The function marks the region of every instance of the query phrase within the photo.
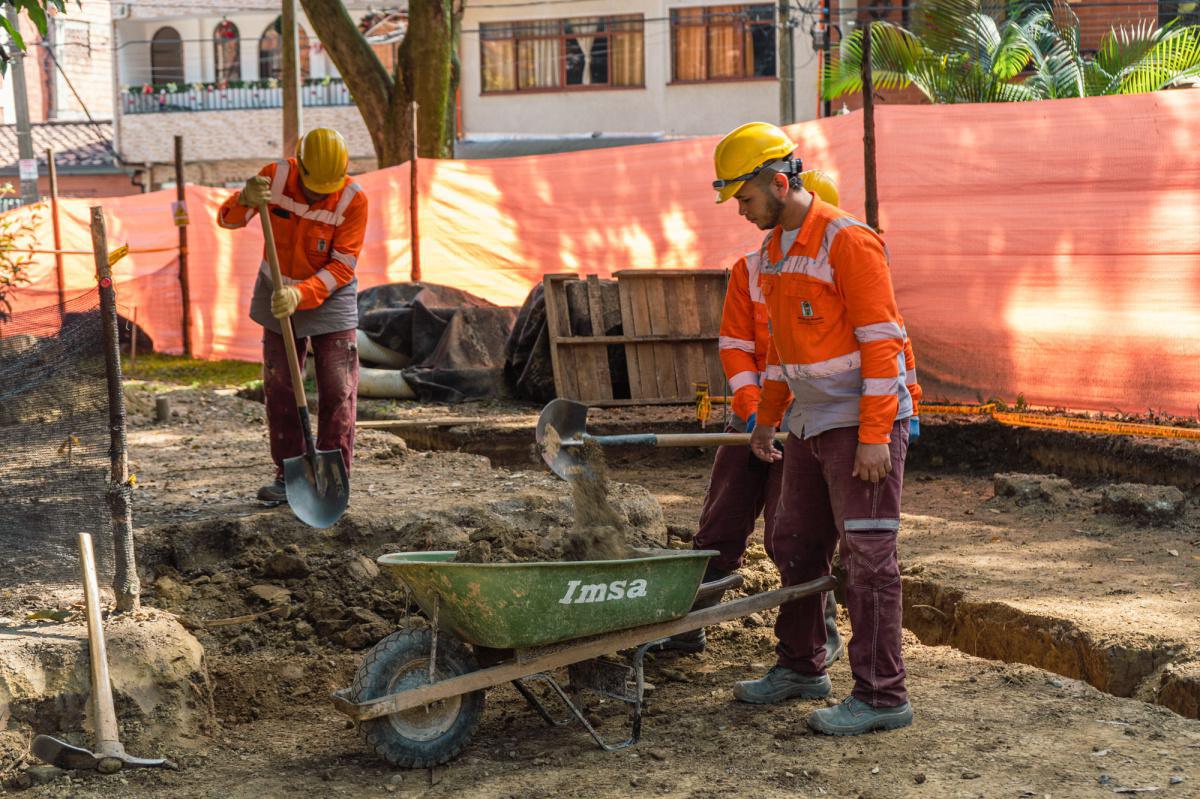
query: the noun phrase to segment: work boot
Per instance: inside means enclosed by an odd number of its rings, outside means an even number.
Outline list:
[[[672,636],[653,648],[656,651],[671,651],[689,654],[697,654],[703,652],[706,647],[706,635],[704,627],[696,630],[689,631]],[[709,563],[702,580],[702,584],[722,579],[733,573],[718,568]],[[697,600],[689,611],[695,611],[714,606],[721,602],[724,592],[708,598]]]
[[[833,592],[829,591],[826,596],[825,607],[825,620],[827,639],[825,646],[825,667],[827,668],[845,653],[845,641],[837,627],[837,606]]]
[[[862,734],[876,730],[890,730],[912,725],[913,715],[910,703],[906,702],[901,706],[875,708],[852,696],[848,696],[841,704],[813,711],[807,718],[807,723],[813,730],[827,735],[850,736]]]
[[[770,669],[764,677],[754,680],[736,682],[733,688],[735,698],[744,702],[756,704],[773,704],[797,697],[808,699],[822,699],[831,692],[831,682],[827,674],[813,675],[805,675],[783,666],[777,665]]]
[[[287,501],[286,489],[284,481],[280,478],[276,478],[273,482],[260,488],[257,494],[257,499],[262,502],[266,503],[281,504]]]

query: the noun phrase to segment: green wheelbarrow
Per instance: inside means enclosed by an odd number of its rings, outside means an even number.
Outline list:
[[[398,767],[423,768],[445,763],[462,751],[480,723],[486,689],[510,682],[548,725],[581,724],[600,747],[608,751],[629,747],[640,739],[644,688],[643,658],[646,652],[671,636],[765,610],[793,599],[829,591],[835,584],[831,576],[690,611],[693,606],[742,584],[740,574],[701,585],[707,560],[717,552],[706,550],[646,550],[644,557],[607,561],[476,564],[452,562],[454,552],[399,553],[380,556],[378,563],[406,585],[430,624],[408,625],[380,641],[365,656],[350,687],[336,691],[332,698],[336,709],[353,719],[368,744],[384,759]],[[587,720],[578,698],[585,690],[627,704],[630,717],[630,735],[619,742],[607,742]],[[567,707],[567,716],[557,719],[529,686],[540,681]],[[566,667],[570,685],[566,690],[550,672]],[[610,657],[629,650],[624,661]]]

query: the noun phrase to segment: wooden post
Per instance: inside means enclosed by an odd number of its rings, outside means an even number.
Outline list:
[[[46,154],[51,202],[51,206],[57,287],[60,312],[60,318],[65,319],[65,275],[63,261],[60,221],[58,202],[58,187],[54,148],[47,148]]]
[[[179,276],[182,299],[182,327],[184,354],[190,358],[193,354],[190,324],[190,293],[188,269],[188,244],[187,225],[179,225]],[[183,136],[177,134],[174,138],[175,152],[175,176],[177,201],[185,204],[185,174],[183,154]]]
[[[282,71],[281,80],[283,99],[283,158],[289,158],[295,154],[303,124],[300,97],[301,72],[298,46],[296,0],[283,0],[281,18]]]
[[[414,100],[411,104],[412,126],[411,130],[412,138],[412,147],[410,165],[410,231],[411,267],[410,282],[419,282],[421,278],[419,224],[418,169],[418,114],[419,104]]]
[[[137,343],[138,328],[137,323],[137,305],[133,308],[131,341],[130,348],[130,370],[132,374],[136,367]]]
[[[863,123],[864,161],[866,221],[873,230],[879,231],[879,216],[876,171],[876,149],[874,115],[873,82],[871,60],[872,21],[868,18],[864,29],[861,66],[864,118]]]
[[[113,587],[118,611],[124,612],[136,610],[140,603],[140,586],[136,569],[132,530],[131,497],[132,489],[129,484],[126,442],[126,419],[122,381],[115,290],[108,261],[107,237],[102,207],[91,207],[91,230],[96,271],[99,285],[100,307],[104,341],[110,429],[110,482],[108,498],[112,521],[115,567]]]

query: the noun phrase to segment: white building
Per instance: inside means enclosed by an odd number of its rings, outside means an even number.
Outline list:
[[[461,81],[457,101],[464,155],[504,153],[495,140],[601,137],[609,142],[724,132],[746,120],[780,121],[784,82],[780,78],[781,26],[776,2],[716,5],[699,0],[490,0],[483,4],[467,0],[460,43]],[[127,163],[170,164],[175,134],[184,134],[190,179],[210,183],[237,183],[261,161],[281,155],[279,2],[240,0],[235,12],[226,4],[196,0],[148,0],[112,5],[116,76],[114,105],[117,154]],[[357,170],[374,168],[374,153],[369,136],[336,69],[301,12],[304,126],[332,125],[346,134]],[[798,12],[792,27],[794,119],[816,117],[818,60],[810,31],[816,19]],[[348,0],[351,17],[377,32],[390,24],[403,34],[405,6],[372,8],[366,0]],[[391,59],[396,40],[375,46],[382,59]],[[168,170],[157,170],[151,183],[172,179]]]
[[[166,165],[173,161],[175,135],[183,135],[185,158],[189,165],[188,179],[208,183],[238,184],[266,161],[282,155],[281,92],[278,86],[282,66],[278,0],[239,0],[233,12],[228,3],[193,0],[147,0],[143,2],[112,3],[116,53],[115,148],[126,163]],[[333,64],[299,8],[303,122],[306,129],[324,124],[338,128],[347,138],[356,170],[375,168],[374,151],[363,122]],[[366,0],[345,3],[356,20],[370,14]],[[169,169],[155,169],[152,184],[174,179]]]
[[[580,0],[576,2],[532,3],[527,0],[490,0],[477,6],[467,1],[463,22],[461,100],[464,133],[469,137],[492,134],[528,135],[601,133],[682,135],[724,133],[746,120],[780,121],[781,97],[778,2],[718,5],[706,0]],[[794,121],[817,117],[817,58],[810,33],[817,18],[799,13],[794,19]]]

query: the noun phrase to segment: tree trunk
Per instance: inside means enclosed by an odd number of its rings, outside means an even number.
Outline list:
[[[453,134],[447,137],[448,120],[453,112],[452,65],[455,23],[451,0],[409,0],[409,30],[398,49],[394,75],[389,75],[340,0],[300,0],[308,18],[345,82],[371,136],[379,166],[383,168],[407,161],[412,155],[410,106],[413,99],[419,103],[418,150],[421,157],[444,158],[453,156]]]
[[[401,51],[406,86],[409,87],[409,101],[415,100],[419,105],[418,118],[418,152],[421,158],[447,158],[453,153],[447,149],[447,107],[453,104],[452,77],[453,34],[454,30],[452,0],[411,0],[409,4],[409,26]]]

